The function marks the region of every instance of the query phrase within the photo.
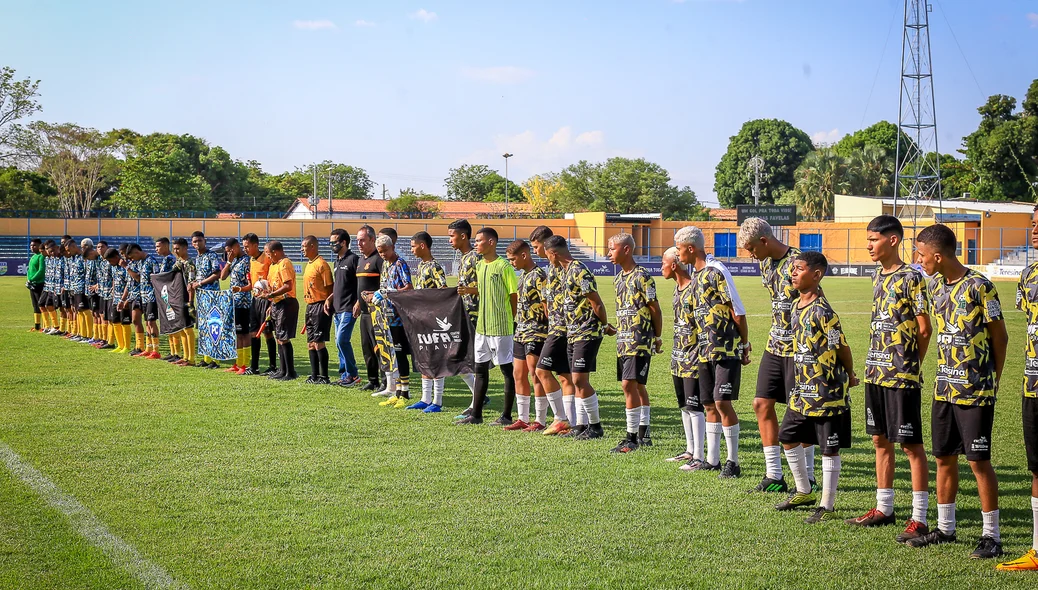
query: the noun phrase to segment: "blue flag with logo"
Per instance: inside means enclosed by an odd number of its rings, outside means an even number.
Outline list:
[[[197,341],[198,347],[197,354],[201,356],[208,356],[217,360],[232,360],[237,358],[233,303],[230,291],[210,291],[201,289],[196,291],[197,328],[198,332]]]

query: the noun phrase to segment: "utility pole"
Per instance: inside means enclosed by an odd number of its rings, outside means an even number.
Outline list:
[[[754,181],[752,192],[754,200],[754,205],[759,205],[760,197],[760,183],[769,179],[770,174],[764,172],[765,161],[759,155],[755,155],[749,160],[748,165],[750,169],[749,175]]]
[[[908,206],[912,207],[913,231],[916,227],[920,203],[933,211],[933,199],[937,200],[938,217],[943,211],[943,197],[939,169],[939,154],[928,18],[932,7],[927,0],[905,0],[898,124],[899,136],[896,150],[894,196],[894,215],[899,217],[898,200],[903,192],[907,200],[899,214],[906,215]],[[901,134],[911,139],[910,145],[902,146]]]
[[[382,199],[383,201],[387,200],[387,191],[386,186],[384,183],[382,186]]]
[[[317,192],[317,172],[316,163],[312,164],[313,182],[313,190],[311,198],[311,202],[313,214],[313,219],[317,219],[318,215],[318,211],[319,200]]]
[[[503,156],[505,160],[505,196],[506,200],[505,213],[506,220],[509,216],[509,205],[508,182],[508,159],[514,155],[506,152]]]
[[[332,181],[331,172],[328,175],[328,200],[329,204],[328,207],[329,219],[333,219],[332,194]]]

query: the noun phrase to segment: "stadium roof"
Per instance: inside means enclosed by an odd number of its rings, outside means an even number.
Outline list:
[[[1035,203],[999,201],[982,201],[971,199],[945,199],[939,203],[944,209],[954,209],[966,211],[997,213],[1033,213]],[[929,207],[938,208],[938,200],[926,201],[917,201],[906,199],[898,199],[896,204],[900,207],[917,205],[923,207]],[[894,206],[895,200],[891,197],[860,197],[856,198],[881,199],[883,205]]]

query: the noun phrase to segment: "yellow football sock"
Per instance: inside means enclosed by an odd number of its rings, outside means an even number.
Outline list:
[[[33,316],[34,322],[34,326],[38,328],[41,326],[42,320],[42,314],[40,313],[34,313]]]
[[[45,312],[41,312],[40,317],[42,324],[42,329],[48,329],[50,326],[50,320],[49,315]]]
[[[113,337],[116,343],[116,347],[118,350],[122,350],[125,348],[124,346],[122,334],[121,325],[114,325],[113,328]]]
[[[74,332],[76,336],[83,336],[83,331],[84,323],[83,319],[82,314],[76,314],[73,324],[74,328]]]
[[[142,331],[134,331],[134,338],[135,348],[140,350],[144,350],[145,345],[145,333]]]
[[[241,355],[242,359],[240,363],[240,367],[250,367],[251,363],[251,345],[246,347],[241,350]]]
[[[88,337],[92,339],[96,339],[96,333],[94,328],[94,324],[92,314],[86,313],[81,315],[85,316],[84,317],[84,323],[86,327],[85,333]]]
[[[158,352],[159,348],[158,345],[158,341],[157,337],[152,336],[148,335],[147,338],[147,346],[149,352]]]
[[[170,350],[170,355],[177,356],[178,354],[178,347],[177,343],[178,335],[174,334],[168,337],[169,348]]]
[[[186,346],[186,352],[189,362],[195,362],[196,357],[197,345],[196,332],[195,328],[187,328],[185,332]]]
[[[60,329],[60,323],[56,309],[47,313],[50,317],[51,327],[56,329]]]
[[[236,358],[234,366],[238,366],[239,367],[244,365],[242,365],[243,353],[243,349],[237,347],[236,352]]]

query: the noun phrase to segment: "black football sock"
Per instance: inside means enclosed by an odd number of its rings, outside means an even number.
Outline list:
[[[483,417],[483,403],[488,391],[489,379],[489,372],[490,362],[476,363],[475,382],[472,411],[471,417],[481,421]]]
[[[251,359],[250,368],[254,373],[259,371],[259,357],[261,350],[261,343],[260,338],[254,337],[250,340],[251,348]]]
[[[278,372],[282,375],[287,375],[287,368],[285,363],[286,357],[283,344],[278,343],[277,346],[278,350],[277,359],[279,363],[278,368]]]
[[[319,367],[320,360],[319,359],[318,351],[313,349],[308,350],[311,368],[311,378],[318,378],[320,370]]]
[[[265,338],[266,342],[269,362],[269,367],[274,368],[272,367],[278,366],[277,362],[277,352],[280,348],[275,339],[271,337]]]
[[[293,346],[291,341],[286,341],[283,348],[285,359],[285,364],[288,371],[287,376],[293,377],[297,376],[294,362],[294,353]]]
[[[327,348],[322,348],[317,351],[318,353],[320,365],[320,376],[326,379],[329,377],[329,354]]]
[[[511,419],[513,407],[516,399],[515,390],[515,382],[513,372],[513,363],[507,363],[499,367],[504,377],[504,402],[501,416],[507,418]]]

